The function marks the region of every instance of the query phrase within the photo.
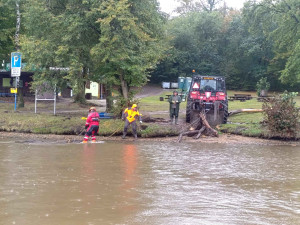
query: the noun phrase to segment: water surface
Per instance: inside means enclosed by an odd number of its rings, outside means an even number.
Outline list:
[[[42,225],[47,224],[65,225],[132,224],[158,225],[165,224],[205,224],[209,225],[228,224],[262,224],[286,224],[295,225],[300,223],[300,148],[291,146],[268,146],[243,144],[235,145],[230,144],[176,143],[144,142],[140,140],[136,142],[106,142],[94,144],[70,144],[18,141],[0,139],[0,224]]]

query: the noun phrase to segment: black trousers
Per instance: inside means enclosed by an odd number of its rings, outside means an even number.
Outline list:
[[[133,134],[137,134],[137,125],[135,120],[132,122],[130,123],[126,118],[124,128],[124,132],[127,133],[128,127],[131,125],[133,133]]]
[[[175,115],[175,118],[178,118],[179,110],[175,108],[171,108],[170,111],[170,118],[173,118]]]
[[[98,133],[99,126],[95,125],[91,125],[93,126],[90,126],[86,133],[87,137],[88,136],[94,135]]]

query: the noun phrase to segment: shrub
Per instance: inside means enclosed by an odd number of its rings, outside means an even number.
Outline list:
[[[276,137],[288,139],[297,139],[298,134],[299,130],[299,121],[300,117],[299,112],[295,104],[294,97],[299,93],[292,93],[284,92],[284,94],[276,96],[269,101],[263,103],[264,116],[265,122],[270,133],[271,137]]]
[[[256,85],[257,91],[257,95],[259,96],[261,95],[261,91],[264,90],[267,92],[268,91],[270,87],[270,83],[268,82],[266,77],[262,77],[257,83]]]

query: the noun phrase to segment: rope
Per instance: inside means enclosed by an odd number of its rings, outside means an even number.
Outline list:
[[[120,125],[122,126],[120,126],[110,135],[107,137],[112,137],[115,133],[121,130],[123,126],[123,124]],[[120,128],[121,128],[121,129],[120,130]]]

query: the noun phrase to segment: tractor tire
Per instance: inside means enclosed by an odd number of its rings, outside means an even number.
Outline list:
[[[191,110],[190,117],[190,124],[193,126],[197,126],[199,123],[200,118],[199,115],[200,111],[196,110]]]
[[[224,106],[224,111],[223,124],[226,124],[227,122],[228,116],[229,118],[228,105],[228,101],[225,101],[223,102]]]
[[[191,101],[188,100],[187,102],[186,109],[186,123],[190,123],[191,117],[191,113],[192,109],[191,108],[191,103],[192,105]]]

